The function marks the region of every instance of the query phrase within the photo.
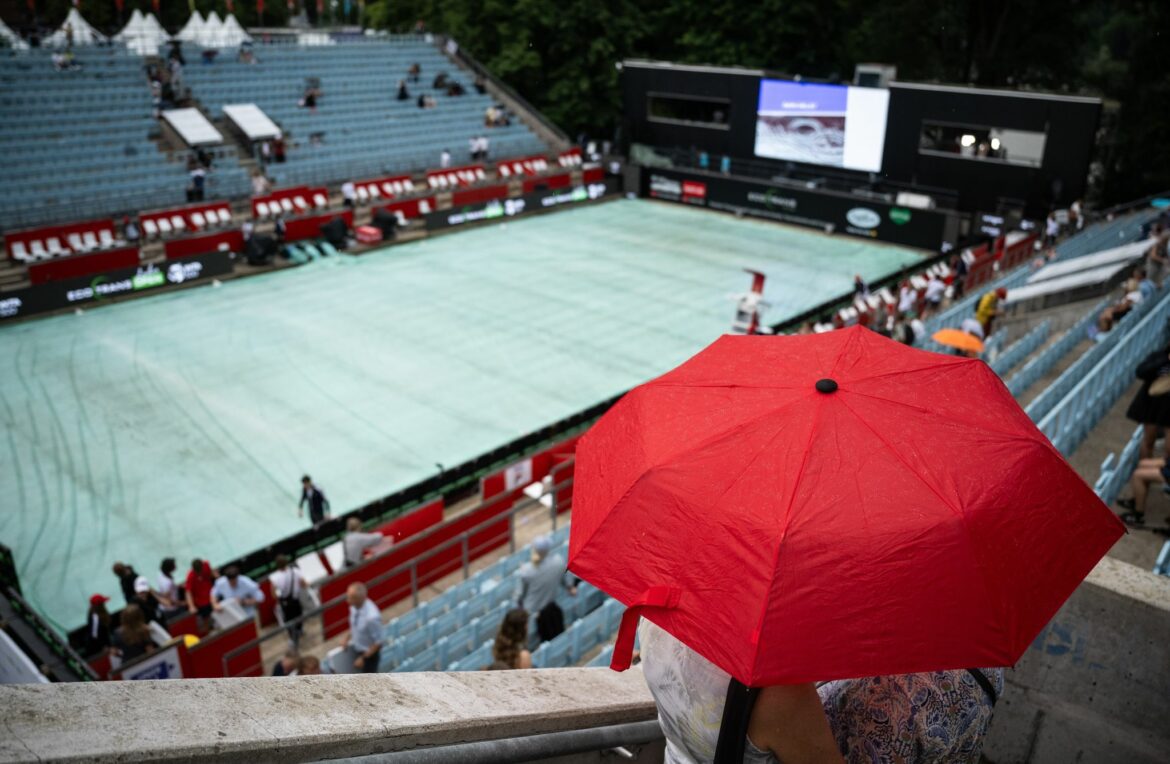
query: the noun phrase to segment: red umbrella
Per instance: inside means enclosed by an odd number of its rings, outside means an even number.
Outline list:
[[[993,371],[981,361],[915,350],[857,327],[819,335],[786,337],[725,336],[676,369],[628,393],[578,443],[569,568],[628,606],[612,665],[625,669],[637,614],[648,618],[749,687],[968,667],[1011,665],[1123,531],[1123,526],[1031,422]]]

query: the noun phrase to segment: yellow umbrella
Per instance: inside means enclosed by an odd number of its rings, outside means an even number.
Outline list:
[[[942,345],[964,351],[982,353],[985,344],[978,337],[958,329],[946,328],[938,331],[932,335],[932,339]]]

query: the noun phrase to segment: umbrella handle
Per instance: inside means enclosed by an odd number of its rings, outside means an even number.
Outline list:
[[[637,626],[643,610],[649,608],[676,608],[682,593],[677,588],[661,585],[648,588],[631,602],[624,613],[620,624],[611,662],[611,669],[615,671],[624,671],[630,667]]]

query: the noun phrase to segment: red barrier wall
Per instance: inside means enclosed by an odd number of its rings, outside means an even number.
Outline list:
[[[27,249],[30,242],[38,239],[45,243],[50,237],[57,237],[63,247],[69,247],[67,236],[74,233],[81,234],[92,232],[96,235],[103,229],[109,230],[113,235],[115,231],[113,222],[110,218],[100,220],[84,221],[55,226],[50,226],[6,232],[4,236],[8,256],[12,258],[12,245],[17,241],[25,243]]]
[[[31,284],[35,285],[42,284],[57,280],[82,277],[116,269],[137,267],[139,263],[139,251],[135,246],[96,252],[87,254],[56,258],[28,265],[28,273]]]
[[[453,519],[420,535],[407,539],[384,554],[344,571],[320,584],[319,590],[322,603],[340,597],[351,583],[362,582],[368,584],[370,597],[382,609],[410,596],[411,590],[410,572],[406,570],[376,584],[369,584],[373,579],[422,556],[456,536],[507,511],[512,503],[505,500],[487,507],[483,507]],[[461,544],[454,544],[418,565],[418,581],[420,589],[460,568],[462,559]],[[469,559],[475,559],[510,541],[510,526],[507,518],[501,518],[498,523],[491,523],[473,535],[469,541]],[[322,616],[326,639],[341,633],[348,627],[348,607],[343,601],[326,609]]]
[[[604,179],[605,173],[604,169],[600,167],[594,167],[583,170],[583,181],[586,183],[600,182]]]
[[[443,520],[444,500],[440,497],[409,512],[377,528],[375,531],[385,536],[393,538],[395,542],[399,542],[428,528],[441,524]]]
[[[243,233],[239,230],[230,230],[217,233],[169,240],[165,242],[164,247],[167,259],[179,258],[219,251],[220,244],[226,244],[230,251],[238,253],[243,251],[244,247]]]
[[[403,216],[408,219],[416,218],[420,216],[419,204],[426,201],[432,211],[435,209],[435,200],[433,196],[420,199],[411,199],[380,206],[373,209],[378,210],[383,210],[391,213],[398,212],[402,212]]]
[[[530,179],[525,181],[523,185],[523,193],[529,193],[541,188],[554,189],[570,186],[571,180],[571,173],[562,173],[562,174]]]
[[[249,620],[224,631],[216,632],[200,641],[197,645],[189,650],[185,678],[217,678],[224,677],[222,659],[225,654],[255,639],[258,635],[255,623]],[[260,649],[257,646],[235,657],[229,662],[227,676],[260,676],[264,674]]]
[[[495,199],[502,199],[507,196],[508,190],[506,185],[497,185],[481,188],[476,188],[463,191],[455,192],[452,197],[452,206],[456,207],[467,204],[473,204],[480,203]]]
[[[320,226],[338,217],[345,218],[347,228],[353,229],[353,209],[348,209],[343,211],[326,213],[305,217],[286,220],[285,242],[293,242],[320,237]]]

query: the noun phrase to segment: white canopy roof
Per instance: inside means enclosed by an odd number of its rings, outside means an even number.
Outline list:
[[[127,23],[112,39],[116,41],[123,41],[130,37],[138,35],[139,31],[142,27],[144,18],[140,10],[136,8],[132,11],[131,16]]]
[[[223,31],[221,37],[221,45],[224,47],[235,47],[247,41],[251,41],[251,37],[247,34],[236,18],[233,14],[229,14],[224,20],[223,25]]]
[[[223,33],[223,22],[214,10],[208,14],[202,31],[197,40],[199,44],[205,47],[221,47],[220,42],[220,38]]]
[[[61,27],[44,41],[44,45],[51,47],[65,47],[70,42],[66,29],[72,29],[72,44],[77,45],[89,45],[105,41],[106,37],[100,33],[85,20],[76,8],[71,8]]]
[[[176,36],[177,39],[184,41],[197,42],[205,26],[204,20],[198,11],[194,11],[188,21]]]
[[[28,49],[29,45],[0,19],[0,38],[7,40],[9,45],[13,48],[19,50],[23,50]]]
[[[159,46],[166,42],[168,36],[153,16],[143,16],[139,10],[135,9],[125,27],[115,36],[113,40],[124,42],[129,50],[140,55],[157,55]]]

